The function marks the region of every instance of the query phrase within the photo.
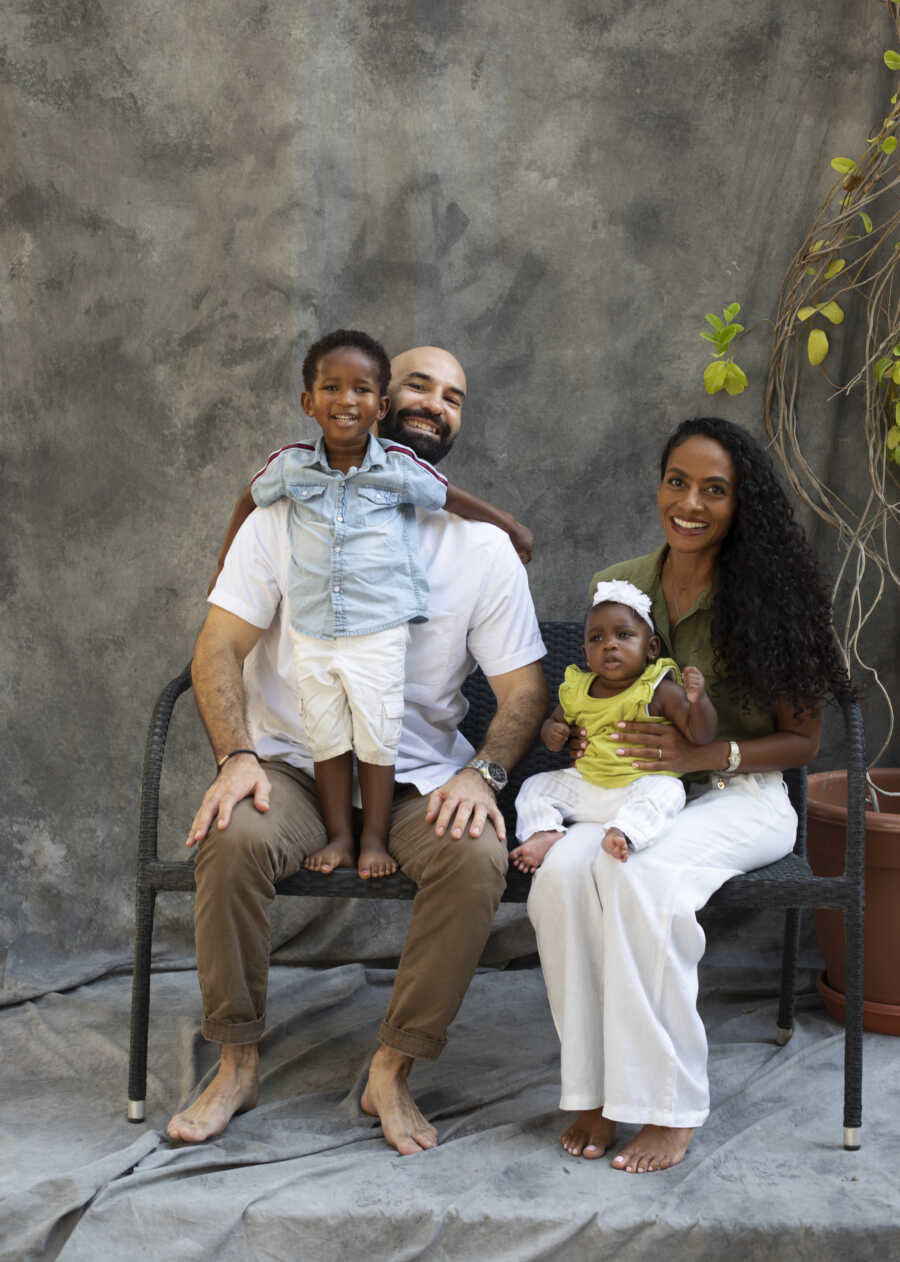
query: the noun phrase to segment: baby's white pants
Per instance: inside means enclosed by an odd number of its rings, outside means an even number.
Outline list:
[[[775,861],[792,850],[797,820],[780,773],[739,773],[690,788],[686,808],[676,816],[667,835],[655,845],[619,861],[601,849],[602,825],[577,823],[552,847],[534,877],[527,910],[535,929],[553,1018],[561,1044],[561,1108],[572,1111],[602,1106],[605,1116],[624,1122],[694,1128],[705,1120],[709,1107],[706,1034],[697,1010],[697,967],[706,943],[695,913],[728,878]]]
[[[616,827],[622,831],[635,850],[643,849],[664,834],[685,803],[685,791],[680,779],[670,775],[645,775],[620,788],[607,788],[589,783],[575,767],[537,774],[525,780],[516,799],[517,821],[516,836],[523,842],[537,832],[546,830],[565,831],[568,823],[594,823],[605,828]]]
[[[409,636],[408,623],[369,635],[341,637],[331,640],[316,639],[292,630],[294,665],[300,712],[308,745],[315,761],[325,761],[353,749],[360,760],[375,765],[394,765],[404,714],[405,655]]]

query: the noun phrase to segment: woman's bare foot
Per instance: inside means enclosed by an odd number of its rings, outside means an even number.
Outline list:
[[[380,1119],[385,1139],[391,1145],[403,1156],[437,1147],[437,1131],[423,1116],[409,1092],[406,1081],[413,1062],[411,1058],[382,1044],[372,1059],[367,1083],[360,1102],[363,1111]]]
[[[613,827],[606,830],[601,844],[604,851],[622,862],[627,861],[628,853],[628,846],[626,836],[617,828]]]
[[[612,1161],[612,1167],[631,1173],[642,1173],[666,1169],[679,1163],[686,1153],[695,1128],[674,1128],[647,1124],[638,1133]]]
[[[340,867],[353,867],[356,863],[356,857],[355,846],[352,839],[331,841],[326,845],[307,857],[302,864],[304,868],[311,871],[316,871],[327,874]]]
[[[259,1053],[257,1044],[222,1045],[220,1067],[214,1079],[188,1108],[172,1117],[167,1129],[170,1138],[197,1144],[221,1133],[235,1114],[249,1110],[257,1104],[259,1087]]]
[[[378,839],[371,841],[367,840],[364,835],[360,842],[360,851],[357,866],[359,876],[364,879],[374,879],[393,874],[397,869],[397,863],[388,851],[382,840]]]
[[[510,852],[510,860],[516,868],[525,873],[533,873],[542,863],[552,846],[565,834],[560,831],[541,831],[534,834],[525,842]]]
[[[593,1159],[599,1158],[614,1143],[616,1132],[616,1122],[603,1116],[602,1108],[596,1108],[582,1111],[561,1138],[561,1145],[572,1156]]]

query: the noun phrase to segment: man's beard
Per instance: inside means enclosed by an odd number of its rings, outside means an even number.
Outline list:
[[[378,436],[399,442],[411,448],[417,455],[433,464],[437,464],[452,447],[454,439],[449,427],[443,419],[434,416],[424,408],[406,407],[395,413],[391,411],[378,423]],[[407,425],[407,418],[417,416],[427,420],[438,426],[439,433],[432,433]]]

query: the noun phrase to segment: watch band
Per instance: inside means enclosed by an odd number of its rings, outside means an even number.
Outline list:
[[[508,776],[506,771],[501,764],[480,758],[476,758],[469,761],[463,769],[471,768],[477,771],[491,788],[497,793],[501,792],[507,784]]]
[[[729,743],[729,752],[727,768],[726,769],[728,773],[733,773],[737,771],[741,763],[742,759],[741,751],[737,741],[731,740]]]

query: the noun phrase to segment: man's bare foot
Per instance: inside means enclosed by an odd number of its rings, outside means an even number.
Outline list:
[[[326,845],[304,859],[303,866],[306,870],[315,871],[327,874],[340,867],[353,867],[356,863],[356,857],[355,846],[351,838],[344,841],[331,841]]]
[[[374,879],[392,874],[397,871],[397,864],[386,848],[382,840],[378,839],[369,842],[364,836],[360,842],[360,851],[357,866],[359,876],[364,879]]]
[[[601,844],[604,851],[622,862],[627,861],[628,853],[628,846],[626,836],[617,828],[613,827],[606,830]]]
[[[380,1119],[385,1139],[403,1156],[437,1147],[437,1131],[426,1120],[416,1105],[405,1083],[413,1062],[412,1058],[381,1044],[372,1060],[367,1083],[360,1102],[363,1111]]]
[[[552,846],[565,834],[560,831],[541,831],[534,834],[524,843],[514,849],[510,853],[510,860],[516,868],[525,873],[533,873],[542,863]]]
[[[214,1079],[188,1108],[172,1117],[167,1129],[170,1138],[197,1144],[221,1133],[235,1114],[249,1110],[257,1104],[259,1087],[259,1053],[257,1044],[222,1045],[220,1067]]]
[[[561,1138],[561,1145],[572,1156],[593,1159],[599,1158],[614,1143],[616,1132],[616,1122],[603,1116],[602,1107],[582,1111]]]
[[[679,1163],[685,1155],[695,1128],[674,1128],[647,1124],[638,1133],[612,1161],[612,1167],[631,1173],[642,1173],[666,1169]]]

